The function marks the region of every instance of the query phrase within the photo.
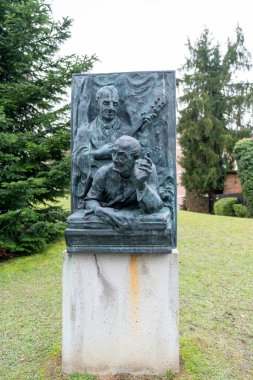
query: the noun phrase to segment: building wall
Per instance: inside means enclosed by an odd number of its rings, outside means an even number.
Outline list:
[[[227,174],[226,179],[225,177],[224,189],[223,193],[226,194],[233,194],[242,193],[242,190],[239,178],[238,179],[238,175],[235,171],[234,173],[231,173]]]

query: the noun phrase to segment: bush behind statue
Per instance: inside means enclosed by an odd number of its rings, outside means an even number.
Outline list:
[[[214,211],[215,215],[226,216],[235,216],[235,214],[234,205],[237,204],[237,198],[235,197],[226,197],[228,198],[223,198],[218,200],[214,205]]]
[[[250,216],[253,216],[253,139],[251,138],[242,139],[235,144],[234,153],[234,157],[237,161],[238,167],[238,173],[242,188],[244,197],[246,201],[246,205]]]
[[[247,209],[245,205],[239,204],[234,204],[233,207],[235,214],[235,216],[240,217],[250,217],[249,211]]]

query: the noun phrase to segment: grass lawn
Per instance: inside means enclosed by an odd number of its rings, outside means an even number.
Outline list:
[[[182,380],[244,380],[253,379],[253,220],[179,212],[179,229],[178,246],[180,254],[180,323],[181,373],[174,378],[169,372],[162,378]],[[70,380],[93,379],[88,375],[62,376],[60,368],[61,338],[61,275],[62,253],[66,246],[63,239],[51,245],[46,251],[33,256],[18,258],[1,264],[1,315],[0,320],[1,334],[0,380]]]

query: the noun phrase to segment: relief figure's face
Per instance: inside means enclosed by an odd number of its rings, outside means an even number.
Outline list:
[[[114,94],[108,91],[107,91],[102,94],[102,95],[98,101],[99,113],[100,118],[106,122],[110,122],[114,119],[116,115],[119,102],[118,97]]]
[[[113,166],[113,170],[119,173],[122,177],[126,178],[130,177],[134,167],[136,160],[136,159],[132,153],[132,147],[130,146],[125,146],[125,144],[119,143],[115,143],[113,150],[112,157]]]

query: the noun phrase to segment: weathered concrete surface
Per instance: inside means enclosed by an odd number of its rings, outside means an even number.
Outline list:
[[[163,255],[95,254],[85,255],[64,253],[63,274],[63,346],[62,359],[63,371],[69,373],[75,372],[105,375],[121,373],[130,373],[135,375],[146,374],[159,374],[170,368],[177,372],[179,368],[178,327],[178,253],[176,249],[171,254]]]

